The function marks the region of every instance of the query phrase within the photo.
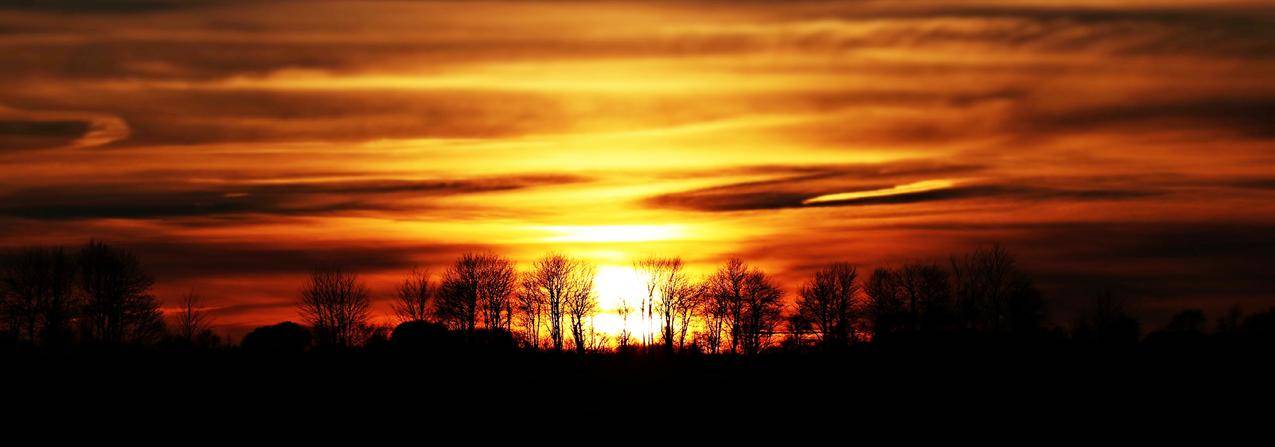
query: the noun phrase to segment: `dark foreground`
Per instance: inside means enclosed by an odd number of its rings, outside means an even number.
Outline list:
[[[1094,414],[1147,405],[1195,405],[1237,399],[1262,402],[1274,385],[1270,355],[1249,351],[1047,350],[988,349],[972,350],[907,349],[888,352],[864,351],[833,354],[811,353],[778,353],[747,357],[694,355],[603,354],[585,355],[522,352],[423,356],[391,352],[316,353],[265,355],[234,351],[187,353],[132,352],[92,353],[9,353],[3,361],[10,404],[38,405],[70,399],[92,402],[154,402],[156,408],[187,402],[194,405],[262,403],[298,411],[333,402],[361,401],[372,406],[390,402],[433,402],[437,409],[511,405],[526,410],[565,404],[587,413],[612,412],[622,414],[643,407],[663,408],[739,410],[798,411],[812,405],[836,407],[844,411],[912,405],[942,406],[970,404],[1008,406],[1078,405]]]

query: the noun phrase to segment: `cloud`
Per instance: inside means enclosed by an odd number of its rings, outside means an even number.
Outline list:
[[[1029,106],[1020,110],[1022,119],[1011,122],[1007,130],[1027,130],[1033,133],[1065,134],[1102,129],[1116,129],[1154,131],[1167,129],[1223,130],[1263,139],[1275,138],[1275,124],[1267,117],[1275,115],[1275,96],[1255,95],[1247,97],[1226,97],[1190,98],[1173,100],[1153,99],[1129,103],[1081,106],[1062,111],[1034,110]]]
[[[103,184],[74,184],[44,187],[33,187],[12,191],[0,197],[0,215],[19,218],[60,220],[68,219],[119,218],[148,219],[246,214],[287,215],[316,215],[364,211],[385,212],[426,206],[412,199],[505,191],[585,181],[580,176],[544,175],[442,180],[379,180],[292,182],[288,183],[172,184],[151,181]]]
[[[217,2],[230,3],[224,0],[10,0],[0,5],[0,10],[39,11],[66,13],[110,14],[123,13],[137,13],[158,11],[181,8],[188,8]]]
[[[89,123],[82,121],[67,120],[45,121],[25,121],[9,120],[0,122],[0,151],[35,149],[64,146],[70,144],[84,135],[89,131]]]
[[[104,145],[126,138],[130,131],[126,123],[118,117],[101,113],[32,111],[9,108],[0,104],[0,152],[37,149],[68,148],[84,148]]]
[[[769,180],[735,183],[653,196],[643,201],[647,206],[712,212],[772,210],[780,209],[914,204],[960,200],[991,199],[1021,201],[1062,201],[1129,200],[1153,197],[1169,193],[1154,186],[1139,186],[1109,179],[1039,179],[1033,184],[1025,180],[973,180],[951,181],[942,176],[977,174],[981,167],[972,165],[929,165],[910,163],[887,164],[881,165],[826,167],[798,175]],[[774,172],[781,173],[793,168],[771,167]]]
[[[1275,55],[1275,9],[1176,3],[1138,7],[1029,7],[1011,3],[970,6],[948,2],[756,4],[724,6],[710,2],[648,8],[617,5],[586,9],[572,2],[547,4],[375,4],[352,8],[324,2],[248,2],[190,12],[168,1],[58,2],[51,9],[83,10],[89,17],[0,16],[0,70],[0,97],[45,110],[106,110],[133,129],[124,145],[305,141],[351,142],[391,138],[495,138],[591,131],[653,129],[753,116],[815,117],[783,129],[789,138],[821,146],[941,144],[1020,133],[1037,138],[1074,131],[1157,130],[1165,123],[1269,137],[1272,129],[1259,117],[1269,114],[1271,93],[1239,85],[1220,99],[1214,87],[1175,88],[1165,96],[1146,88],[1147,104],[1104,104],[1106,76],[1124,77],[1115,67],[1128,64],[1136,74],[1161,57],[1171,69],[1163,77],[1265,76],[1258,65],[1214,60],[1242,56],[1247,60]],[[719,92],[678,89],[640,99],[622,92],[563,93],[563,86],[590,86],[604,81],[629,89],[644,83],[710,85]],[[478,80],[466,88],[359,87],[355,80],[382,77],[423,81],[437,78]],[[301,72],[327,79],[333,90],[299,90],[290,75]],[[144,14],[111,14],[108,19],[93,18],[95,9],[162,13],[162,21]],[[473,14],[500,9],[525,12],[521,23],[506,23],[506,14]],[[604,29],[591,25],[620,12],[628,18]],[[536,89],[511,90],[509,84],[536,85],[542,77],[551,81]],[[307,17],[305,28],[279,17]],[[370,30],[354,20],[376,21],[380,26]],[[1067,97],[1066,107],[1049,106],[1058,96]],[[734,12],[727,18],[706,20],[724,10]],[[226,88],[237,82],[252,88]]]
[[[416,265],[442,266],[458,254],[480,248],[472,245],[440,243],[417,243],[407,244],[396,241],[374,241],[298,242],[265,243],[245,241],[213,241],[193,240],[176,237],[159,237],[148,240],[124,240],[118,244],[135,251],[157,278],[164,281],[178,281],[203,279],[290,276],[303,275],[318,267],[336,265],[364,274],[383,272],[405,271]]]

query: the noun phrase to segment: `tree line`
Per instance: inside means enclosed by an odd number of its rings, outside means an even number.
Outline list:
[[[738,258],[730,258],[703,277],[693,277],[682,258],[651,256],[632,263],[643,284],[641,296],[623,297],[615,313],[621,324],[617,334],[603,333],[594,322],[599,312],[595,264],[560,253],[544,254],[522,270],[513,259],[491,252],[465,253],[434,277],[428,270],[414,269],[399,282],[391,307],[396,327],[374,325],[371,290],[356,272],[332,266],[312,270],[296,299],[302,324],[287,322],[253,329],[241,342],[242,350],[279,351],[375,349],[404,344],[576,352],[646,352],[754,355],[768,351],[836,351],[862,346],[961,341],[1065,342],[1090,346],[1202,346],[1217,340],[1269,343],[1275,336],[1275,310],[1246,316],[1236,307],[1218,319],[1210,334],[1203,311],[1189,309],[1174,316],[1168,325],[1143,337],[1138,321],[1109,293],[1099,293],[1066,328],[1050,325],[1047,302],[1013,256],[1001,246],[990,246],[940,262],[920,261],[875,269],[864,276],[852,263],[834,262],[815,270],[790,299],[771,274]],[[95,240],[78,248],[34,247],[6,251],[0,263],[0,325],[6,345],[54,349],[73,347],[162,347],[172,349],[233,349],[212,331],[213,320],[195,292],[183,297],[167,320],[151,291],[154,281],[134,253]]]

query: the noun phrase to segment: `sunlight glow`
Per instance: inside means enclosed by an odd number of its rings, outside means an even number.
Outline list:
[[[802,201],[803,204],[809,204],[825,202],[832,202],[867,198],[888,196],[909,193],[922,192],[950,188],[956,184],[955,180],[941,179],[929,180],[895,186],[891,188],[873,190],[830,194],[819,196]]]
[[[595,283],[595,292],[598,300],[599,310],[594,322],[598,330],[614,338],[627,326],[618,311],[622,304],[627,303],[632,313],[628,318],[627,329],[635,339],[650,330],[642,330],[650,324],[644,324],[638,310],[643,298],[646,294],[646,275],[628,266],[603,265],[598,267]]]
[[[667,224],[665,225],[604,225],[582,226],[540,226],[535,229],[557,234],[545,239],[544,242],[642,242],[681,239],[685,233],[685,229],[683,225]]]

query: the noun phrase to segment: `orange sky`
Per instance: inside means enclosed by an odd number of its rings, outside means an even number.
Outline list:
[[[366,274],[378,300],[388,300],[393,282],[416,264],[437,270],[462,251],[489,247],[525,262],[550,249],[591,258],[617,277],[635,256],[681,254],[700,273],[734,253],[773,271],[791,289],[819,264],[844,259],[866,268],[914,259],[933,259],[996,241],[1016,252],[1054,300],[1055,320],[1065,321],[1075,304],[1098,288],[1115,289],[1151,322],[1188,305],[1215,312],[1238,302],[1253,311],[1275,304],[1275,206],[1275,6],[1253,2],[966,2],[671,2],[639,3],[79,1],[61,0],[0,6],[0,246],[82,242],[91,236],[135,249],[158,277],[157,295],[171,302],[191,288],[205,295],[226,331],[292,318],[301,276],[316,263],[343,263]]]

